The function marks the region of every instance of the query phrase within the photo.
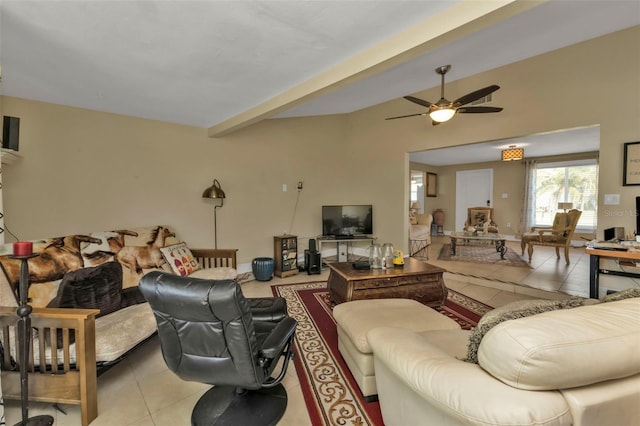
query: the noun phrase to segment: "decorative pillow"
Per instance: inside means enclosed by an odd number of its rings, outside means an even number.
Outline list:
[[[50,301],[47,307],[96,309],[100,309],[100,316],[116,311],[122,307],[122,267],[120,263],[112,261],[93,267],[82,268],[65,274],[60,284],[56,297]]]
[[[199,269],[199,265],[191,252],[185,242],[180,243],[161,248],[160,249],[165,259],[170,266],[174,274],[182,276],[186,276]]]
[[[411,225],[415,225],[418,224],[418,219],[414,216],[410,216],[409,219]]]
[[[490,210],[486,209],[471,209],[469,212],[470,225],[477,226],[482,226],[486,222],[491,222],[490,214]]]
[[[138,287],[134,287],[123,290],[123,275],[121,263],[114,261],[110,261],[94,267],[85,267],[65,274],[59,285],[57,294],[46,307],[55,308],[69,308],[100,309],[97,318],[119,310],[125,307],[146,302]],[[62,336],[60,328],[57,334],[57,342],[58,348],[62,347]],[[73,331],[69,335],[71,345],[76,339]],[[48,332],[44,337],[49,341],[50,337]]]
[[[428,225],[430,226],[433,221],[432,215],[427,213],[422,213],[424,214],[416,214],[417,224],[422,225]]]
[[[466,362],[474,363],[478,364],[477,352],[482,339],[486,334],[490,330],[495,326],[505,321],[522,318],[549,311],[572,308],[584,305],[585,299],[579,298],[572,298],[564,300],[527,300],[512,302],[488,312],[481,318],[477,326],[470,332]]]
[[[613,293],[606,296],[602,299],[602,302],[611,302],[625,299],[630,298],[640,297],[640,288],[631,288]]]

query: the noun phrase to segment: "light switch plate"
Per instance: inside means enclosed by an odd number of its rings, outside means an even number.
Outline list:
[[[619,205],[620,203],[620,194],[604,194],[604,204],[607,205]]]

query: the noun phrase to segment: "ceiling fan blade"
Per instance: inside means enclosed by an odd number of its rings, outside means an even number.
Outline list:
[[[496,85],[492,85],[475,91],[465,95],[459,98],[453,102],[453,105],[457,107],[464,105],[479,99],[488,95],[494,92],[500,88],[500,87]]]
[[[393,117],[385,118],[385,120],[390,120],[402,118],[417,116],[423,116],[429,114],[425,112],[426,113],[422,113],[412,114],[406,115]]]
[[[499,107],[478,106],[474,107],[473,106],[471,107],[462,107],[457,109],[458,114],[459,113],[492,113],[499,112],[503,110],[503,108]]]
[[[408,100],[415,103],[426,107],[430,107],[432,104],[429,102],[415,97],[409,96],[404,96],[404,99]]]

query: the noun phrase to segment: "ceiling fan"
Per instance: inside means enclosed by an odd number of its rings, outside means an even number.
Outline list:
[[[450,70],[451,65],[445,65],[435,69],[436,73],[441,74],[441,97],[438,102],[433,103],[411,96],[404,96],[405,99],[428,108],[428,110],[422,113],[412,114],[394,117],[386,118],[388,120],[417,116],[424,116],[429,115],[432,120],[432,125],[437,125],[450,119],[457,113],[490,113],[499,112],[504,109],[499,107],[477,106],[463,106],[482,98],[492,93],[501,87],[494,85],[488,86],[465,95],[452,102],[446,99],[444,95],[445,74]]]

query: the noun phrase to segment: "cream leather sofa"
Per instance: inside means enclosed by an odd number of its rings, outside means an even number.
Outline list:
[[[468,331],[444,330],[418,333],[400,328],[377,328],[368,332],[367,337],[374,353],[375,375],[382,414],[385,425],[572,425],[591,426],[612,425],[619,426],[640,424],[640,297],[549,312],[503,322],[489,330],[478,347],[478,364],[466,362]]]

